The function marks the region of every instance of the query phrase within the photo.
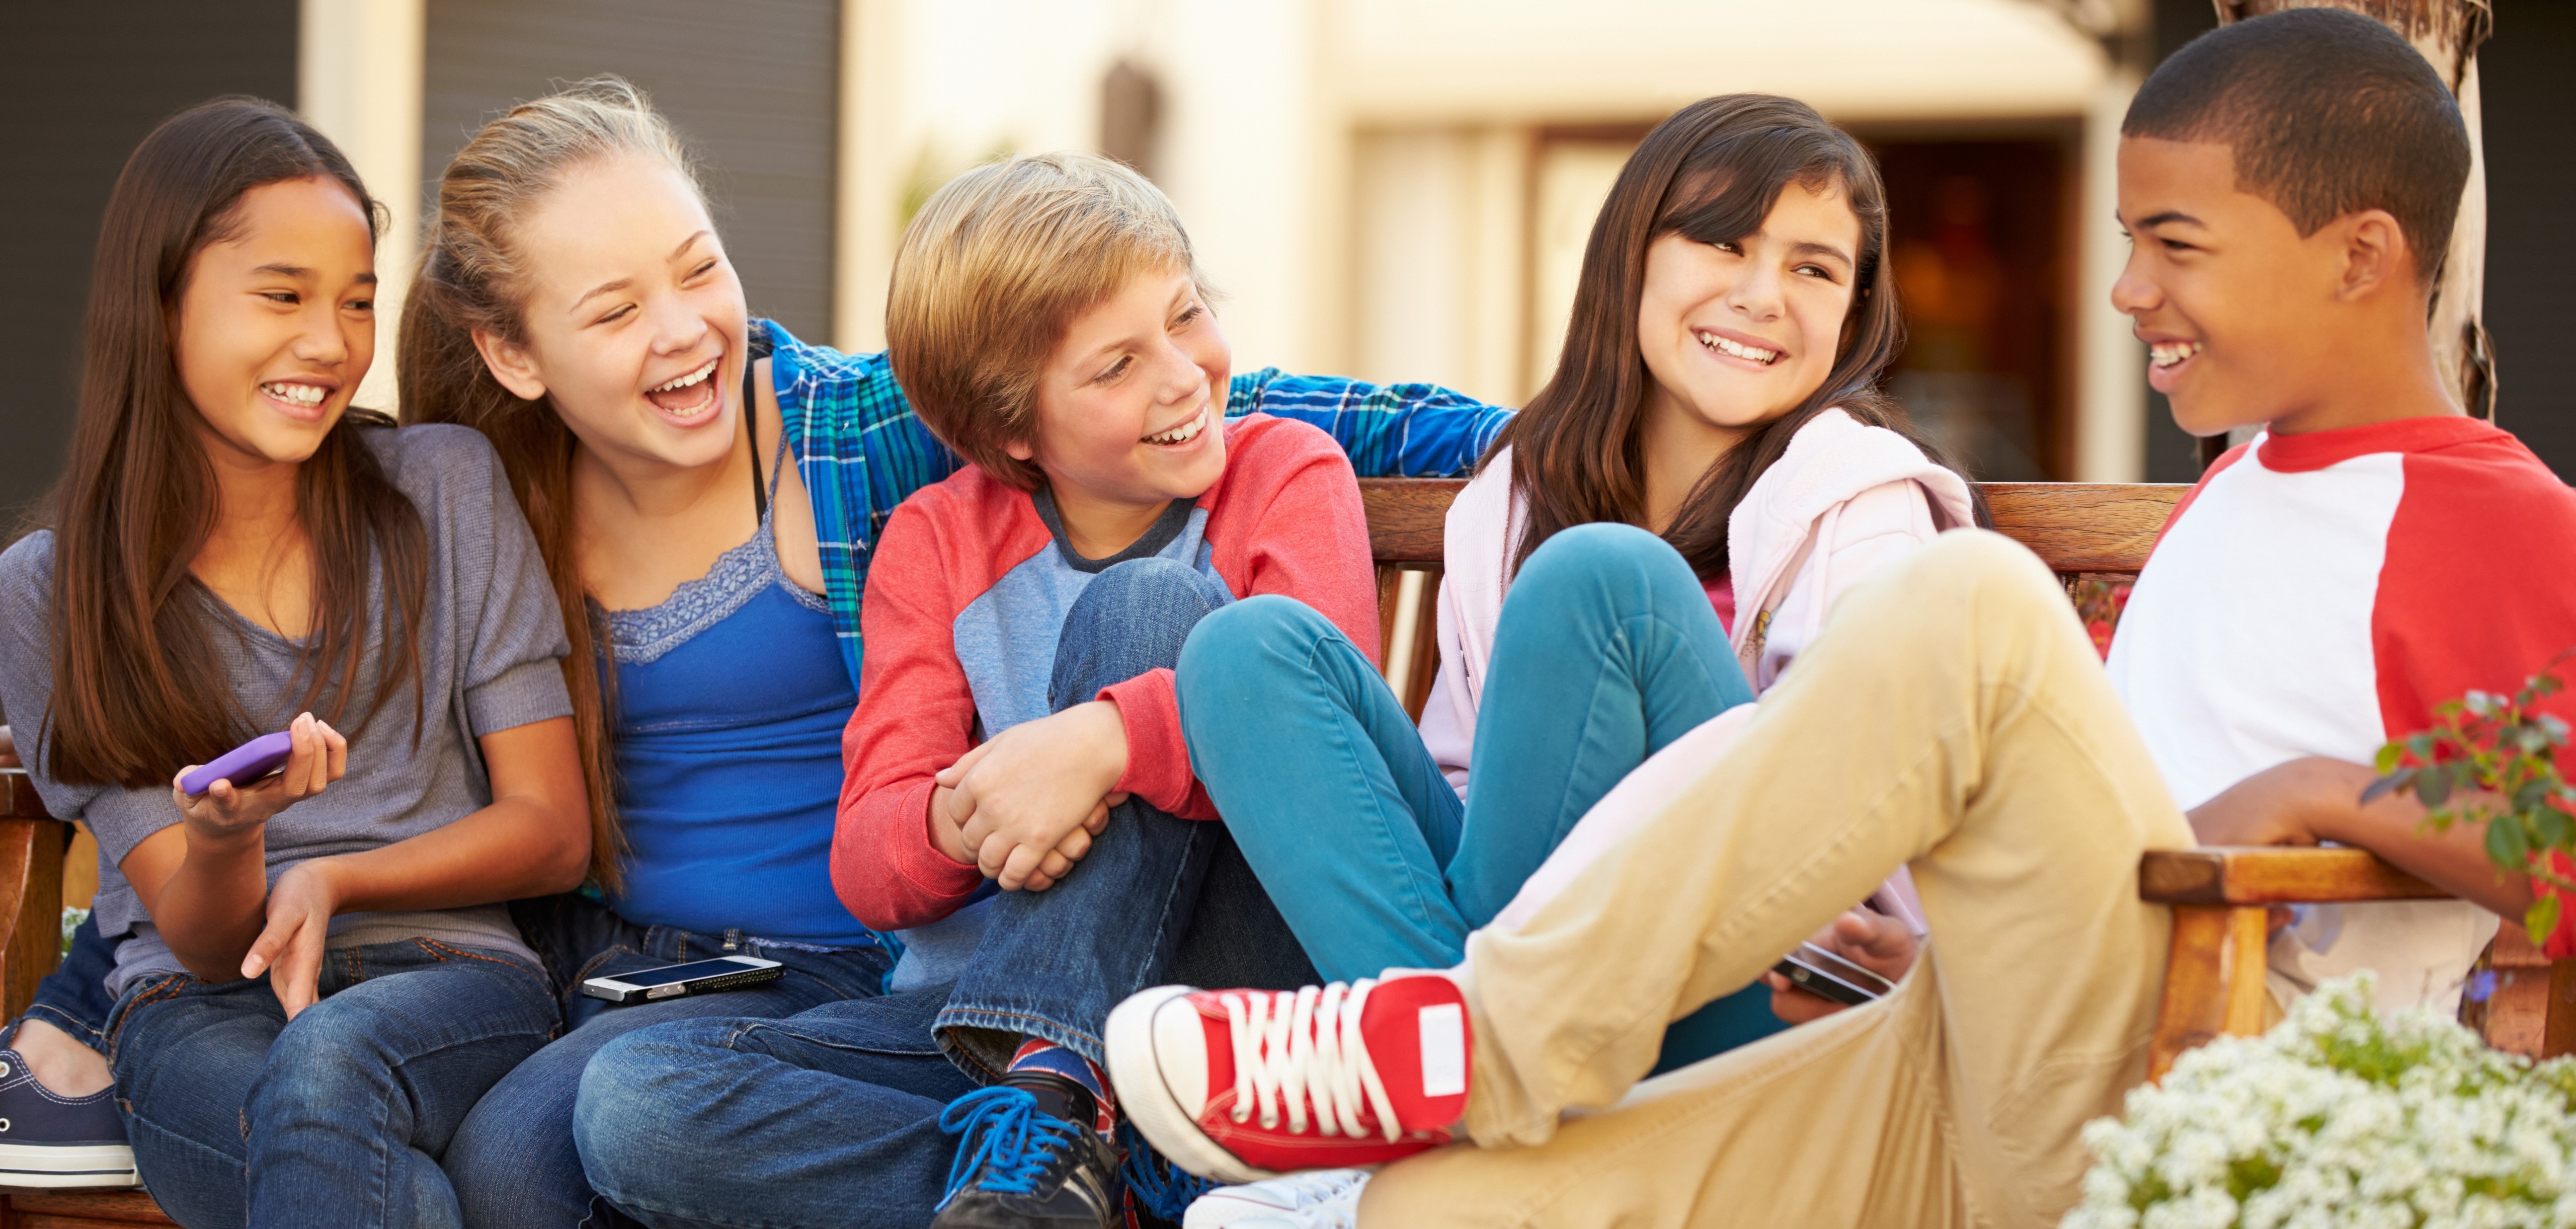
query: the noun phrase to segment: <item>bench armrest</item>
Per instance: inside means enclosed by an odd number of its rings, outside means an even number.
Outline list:
[[[60,956],[64,858],[69,825],[51,818],[23,768],[0,770],[0,1011],[11,1019],[25,1012],[38,982],[58,965]]]
[[[2452,895],[2358,848],[2262,847],[2205,847],[2147,852],[2140,861],[2140,896],[2145,901],[2174,905],[2232,906],[2447,898]]]

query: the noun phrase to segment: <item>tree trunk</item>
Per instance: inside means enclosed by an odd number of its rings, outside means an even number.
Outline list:
[[[2442,76],[2458,100],[2471,142],[2472,165],[2432,303],[2428,328],[2436,358],[2453,395],[2474,415],[2493,420],[2498,380],[2482,313],[2487,212],[2477,51],[2493,30],[2491,0],[2212,0],[2221,23],[2295,7],[2334,7],[2354,11],[2381,21],[2407,38]]]

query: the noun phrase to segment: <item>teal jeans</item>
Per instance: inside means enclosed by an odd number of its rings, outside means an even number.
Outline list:
[[[1504,600],[1477,718],[1468,795],[1462,802],[1425,749],[1418,732],[1369,659],[1322,615],[1286,597],[1255,596],[1210,614],[1193,630],[1180,658],[1176,691],[1193,765],[1254,871],[1320,972],[1343,981],[1394,968],[1446,968],[1462,962],[1467,933],[1493,920],[1595,802],[1653,753],[1711,717],[1754,698],[1700,582],[1670,545],[1635,527],[1596,523],[1558,533],[1530,555]],[[1669,1029],[1662,1068],[1676,1067],[1780,1030],[1759,984],[1707,1006]]]

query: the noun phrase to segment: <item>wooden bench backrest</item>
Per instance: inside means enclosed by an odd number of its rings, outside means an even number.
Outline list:
[[[2140,569],[2171,509],[2189,487],[2177,484],[1983,483],[1997,530],[2020,541],[2060,573],[2135,573]],[[1439,566],[1446,511],[1465,481],[1450,479],[1369,479],[1360,482],[1370,528],[1373,557],[1381,565]]]
[[[1446,513],[1464,480],[1374,479],[1361,481],[1379,587],[1382,657],[1390,686],[1417,719],[1438,665],[1434,611]],[[2069,581],[2082,576],[2131,577],[2141,568],[2173,506],[2189,488],[2180,484],[1983,483],[1997,530],[2022,543]]]

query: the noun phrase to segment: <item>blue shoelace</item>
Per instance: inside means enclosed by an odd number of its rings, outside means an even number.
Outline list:
[[[939,1208],[943,1209],[971,1184],[978,1190],[1025,1195],[1034,1191],[1050,1162],[1073,1143],[1080,1128],[1036,1109],[1034,1097],[1026,1090],[995,1085],[970,1093],[949,1104],[940,1115],[940,1126],[944,1133],[963,1136]]]
[[[1176,1224],[1182,1221],[1191,1202],[1223,1184],[1185,1172],[1159,1153],[1132,1124],[1122,1119],[1118,1128],[1118,1142],[1125,1156],[1121,1169],[1121,1178],[1138,1205],[1153,1216]]]

